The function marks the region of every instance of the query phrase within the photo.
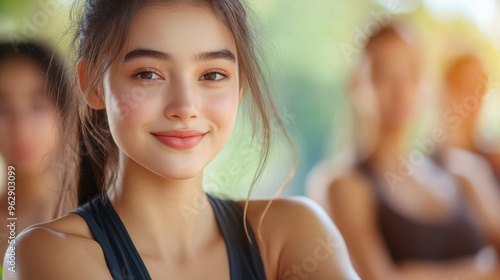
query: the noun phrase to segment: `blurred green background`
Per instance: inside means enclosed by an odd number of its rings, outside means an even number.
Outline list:
[[[486,62],[494,85],[500,85],[500,0],[379,0],[375,1],[317,0],[302,1],[280,0],[248,0],[248,4],[255,12],[256,29],[262,36],[261,44],[267,54],[269,65],[268,69],[273,91],[280,104],[279,108],[299,153],[299,164],[295,176],[285,190],[285,194],[305,195],[307,174],[320,161],[346,154],[352,140],[346,86],[350,73],[359,51],[359,42],[370,28],[382,21],[401,19],[406,20],[416,27],[423,47],[425,69],[431,85],[440,79],[440,74],[447,59],[455,54],[469,49],[477,51]],[[48,0],[34,1],[0,0],[0,40],[28,39],[47,40],[62,51],[66,49],[72,26],[69,15],[72,4],[70,0]],[[249,125],[240,117],[236,131],[227,147],[205,172],[206,188],[211,191],[235,198],[246,197],[255,165],[256,155],[249,140]],[[271,157],[267,171],[252,196],[269,196],[278,190],[287,178],[292,166],[287,149],[279,141]],[[492,141],[497,141],[500,131],[499,96],[495,93],[483,109],[483,136]],[[437,122],[435,97],[439,96],[439,86],[433,85],[424,98],[431,98],[417,127],[418,135],[423,137]],[[246,150],[240,145],[247,145]]]

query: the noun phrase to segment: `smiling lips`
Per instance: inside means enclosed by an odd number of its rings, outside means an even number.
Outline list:
[[[161,142],[169,147],[180,150],[190,149],[193,148],[202,140],[206,133],[194,130],[167,130],[169,131],[153,132],[151,133],[155,138]]]

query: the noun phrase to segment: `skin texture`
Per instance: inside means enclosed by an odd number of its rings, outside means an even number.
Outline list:
[[[452,181],[451,175],[427,159],[414,166],[414,172],[409,176],[403,177],[401,182],[388,183],[386,173],[401,174],[398,170],[401,166],[400,157],[407,158],[412,150],[407,146],[411,141],[409,132],[415,116],[415,105],[418,100],[418,68],[415,63],[416,54],[414,49],[400,38],[394,35],[380,39],[372,45],[365,63],[369,64],[369,71],[364,72],[365,77],[358,77],[358,81],[365,81],[362,87],[366,92],[356,92],[358,98],[371,91],[376,98],[378,116],[373,118],[380,122],[377,127],[378,134],[374,148],[367,160],[381,184],[382,192],[393,209],[408,218],[423,223],[442,223],[447,221],[460,200],[459,193],[465,194],[466,204],[474,214],[477,221],[491,221],[491,216],[486,213],[487,205],[494,206],[491,201],[484,200],[484,192],[470,184],[464,177],[460,188]],[[487,272],[480,272],[475,265],[475,256],[443,263],[421,262],[406,262],[398,265],[393,262],[381,236],[377,219],[377,203],[372,184],[363,172],[355,168],[341,169],[334,164],[322,163],[310,175],[309,196],[323,206],[339,228],[346,241],[354,266],[362,279],[372,280],[440,279],[498,279],[500,271],[498,267],[493,265]],[[489,235],[499,235],[499,231],[492,226],[486,226],[483,222],[480,227]]]
[[[111,202],[124,224],[153,279],[229,279],[229,267],[225,244],[217,226],[214,214],[202,189],[202,169],[220,152],[232,133],[242,92],[238,77],[238,61],[225,58],[199,59],[200,53],[228,50],[236,56],[237,52],[230,32],[207,8],[180,5],[145,7],[134,18],[128,44],[106,74],[101,99],[98,91],[87,97],[88,104],[95,108],[106,108],[112,135],[120,149],[120,162],[119,177],[109,193]],[[268,279],[294,279],[294,273],[307,273],[311,279],[359,279],[351,267],[345,246],[339,233],[324,211],[309,199],[277,199],[272,204],[263,222],[258,243]],[[17,238],[17,273],[7,274],[6,279],[111,279],[100,247],[93,239],[84,221],[78,215],[70,214],[62,218],[27,230]],[[150,132],[186,128],[208,132],[196,147],[181,151],[170,148],[157,141]],[[139,47],[169,53],[170,59],[144,57],[123,61],[127,53]],[[255,230],[268,201],[251,201],[248,210],[248,219]],[[300,267],[307,258],[320,257],[314,269]],[[79,64],[81,88],[85,89],[85,61]],[[182,215],[180,209],[195,205],[197,211],[188,217]],[[134,91],[141,91],[127,108],[121,101],[132,95]],[[322,249],[320,239],[330,242],[332,250]],[[47,251],[52,253],[45,258],[36,257]],[[205,75],[212,72],[224,73],[222,76]],[[208,81],[211,76],[220,81]]]
[[[7,165],[15,167],[15,179],[16,187],[15,204],[16,216],[20,217],[16,223],[16,232],[19,233],[28,226],[47,221],[53,218],[54,205],[56,205],[57,193],[53,186],[54,177],[51,165],[58,141],[57,136],[59,125],[56,119],[57,111],[54,104],[50,102],[43,91],[45,77],[36,64],[26,58],[10,57],[0,62],[0,136],[0,155]],[[5,222],[8,216],[8,207],[7,178],[1,182],[2,190],[0,197],[0,218]],[[4,254],[8,246],[9,229],[4,225],[0,230],[0,250]]]

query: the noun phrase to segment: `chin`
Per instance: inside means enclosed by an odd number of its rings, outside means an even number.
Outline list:
[[[200,174],[203,170],[203,167],[179,165],[175,166],[168,166],[167,164],[167,167],[162,169],[155,173],[164,178],[174,180],[184,180],[191,179],[195,177]]]

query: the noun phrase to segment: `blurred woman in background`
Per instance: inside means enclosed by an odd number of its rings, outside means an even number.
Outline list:
[[[4,225],[0,229],[1,250],[3,254],[15,236],[28,226],[53,219],[76,206],[76,198],[69,186],[75,187],[76,169],[73,161],[77,159],[74,146],[77,133],[76,103],[69,89],[69,82],[63,64],[50,48],[34,43],[1,43],[0,49],[0,155],[7,166],[2,172],[7,173],[7,167],[12,166],[14,174],[9,182],[6,177],[1,183],[2,191],[0,197],[0,220],[9,225],[15,221],[15,226],[8,227]],[[17,220],[7,220],[7,218],[17,218]],[[8,190],[14,190],[8,194]]]
[[[485,233],[490,234],[489,238],[500,252],[500,203],[500,186],[495,173],[496,164],[500,155],[491,150],[478,134],[479,116],[482,106],[489,88],[488,76],[482,61],[475,54],[463,54],[451,60],[444,76],[445,85],[442,105],[443,109],[442,121],[446,131],[446,140],[438,147],[435,157],[438,162],[449,171],[459,177],[463,185],[472,185],[463,191],[470,191],[466,194],[471,197],[478,197],[470,203],[475,204],[474,210],[478,211],[478,221],[483,227],[488,229]]]
[[[448,136],[446,143],[438,151],[438,158],[452,171],[462,175],[482,186],[487,185],[500,191],[500,152],[495,146],[480,139],[478,127],[480,123],[479,116],[482,106],[489,88],[488,74],[481,59],[472,53],[458,56],[450,61],[444,76],[443,115],[442,119]],[[453,163],[461,163],[456,165]]]
[[[375,132],[369,137],[373,142],[373,147],[368,154],[358,153],[356,165],[332,178],[328,169],[316,170],[311,176],[311,182],[328,182],[324,184],[311,185],[310,195],[325,208],[338,226],[347,243],[353,263],[362,279],[386,280],[397,279],[452,279],[457,276],[463,279],[499,279],[500,271],[491,252],[483,250],[491,240],[486,240],[495,234],[499,237],[500,231],[477,222],[488,215],[484,209],[486,204],[473,194],[477,192],[471,184],[463,184],[420,151],[412,150],[411,136],[418,100],[422,95],[420,90],[421,80],[421,69],[418,49],[411,31],[405,26],[395,24],[382,27],[369,38],[362,58],[354,75],[352,94],[355,103],[373,99],[371,112],[364,112],[363,125],[370,126]],[[439,141],[444,137],[444,131],[437,131],[431,136]]]

